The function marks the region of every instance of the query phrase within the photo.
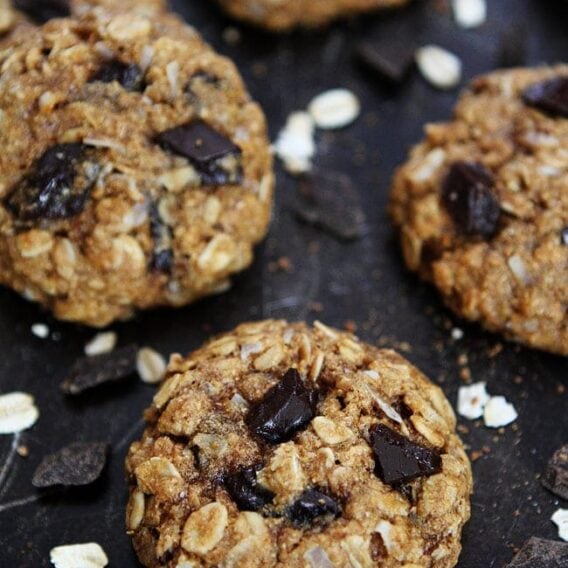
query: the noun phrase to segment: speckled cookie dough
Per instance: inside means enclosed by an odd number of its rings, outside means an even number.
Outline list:
[[[11,41],[0,53],[0,107],[2,111],[0,170],[0,282],[51,309],[58,318],[99,326],[131,316],[135,310],[162,305],[181,306],[201,296],[227,289],[230,276],[251,264],[254,244],[261,240],[267,229],[272,202],[273,174],[264,116],[256,103],[252,102],[233,63],[211,51],[195,31],[172,16],[108,15],[102,10],[78,20],[56,19]]]
[[[175,355],[171,360],[168,375],[146,415],[148,426],[141,440],[132,444],[126,462],[130,491],[126,522],[140,560],[147,567],[185,568],[206,566],[284,568],[398,567],[403,568],[454,567],[459,557],[461,528],[469,517],[472,480],[469,462],[455,430],[455,416],[443,392],[396,352],[369,346],[353,336],[316,323],[313,327],[281,321],[267,321],[242,325],[185,358]]]
[[[317,27],[325,25],[338,18],[360,14],[366,12],[397,7],[407,4],[409,0],[217,0],[224,8],[228,12],[233,16],[258,26],[274,31],[286,31],[298,26],[305,27]]]
[[[448,305],[460,316],[481,323],[487,328],[530,346],[561,354],[568,355],[568,153],[568,65],[497,72],[474,80],[457,105],[453,120],[448,123],[427,125],[425,140],[413,149],[408,160],[395,175],[390,209],[396,226],[400,229],[403,253],[408,266],[437,287]]]

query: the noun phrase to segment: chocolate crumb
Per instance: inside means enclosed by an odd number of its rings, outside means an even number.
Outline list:
[[[548,463],[541,479],[542,485],[551,492],[563,499],[568,500],[568,443],[556,451]]]

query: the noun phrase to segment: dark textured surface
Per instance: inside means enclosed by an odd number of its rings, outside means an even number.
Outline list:
[[[263,317],[318,318],[337,327],[352,319],[365,340],[397,345],[406,341],[412,349],[405,354],[443,387],[453,403],[460,383],[458,357],[467,353],[473,380],[486,380],[491,394],[503,394],[514,403],[520,414],[518,421],[503,434],[467,423],[470,433],[462,436],[474,451],[486,446],[492,450],[474,463],[476,490],[473,500],[473,518],[465,530],[460,568],[501,568],[530,535],[557,540],[556,529],[548,518],[561,503],[543,488],[537,478],[551,455],[568,437],[567,394],[559,394],[559,385],[568,386],[568,360],[506,344],[501,352],[490,358],[487,351],[499,343],[499,338],[456,320],[443,308],[434,292],[404,271],[385,211],[390,176],[412,143],[420,139],[423,122],[447,118],[457,93],[436,93],[415,74],[397,91],[388,90],[352,61],[352,49],[359,40],[396,34],[413,42],[434,41],[451,48],[463,58],[466,78],[495,67],[502,33],[518,24],[528,31],[527,63],[555,62],[568,56],[567,12],[566,2],[538,0],[489,0],[489,22],[479,30],[460,31],[447,15],[412,8],[393,18],[364,18],[356,24],[346,22],[322,33],[300,34],[278,39],[251,30],[243,31],[243,41],[235,48],[223,43],[221,34],[228,22],[205,1],[177,0],[175,4],[221,52],[234,56],[254,96],[266,107],[273,139],[290,111],[304,107],[313,96],[330,87],[348,86],[362,98],[363,114],[355,125],[337,133],[319,134],[318,165],[352,175],[368,217],[365,237],[354,243],[341,243],[312,227],[297,223],[292,210],[295,181],[279,174],[278,206],[269,239],[259,250],[254,268],[238,278],[232,292],[177,311],[164,310],[144,314],[129,323],[114,326],[122,345],[132,342],[155,347],[164,353],[187,352],[198,346],[210,333],[228,330],[242,321]],[[19,438],[31,453],[24,459],[12,452],[12,436],[0,436],[0,567],[48,567],[49,549],[59,544],[93,541],[103,544],[113,567],[127,568],[137,566],[123,523],[126,494],[122,462],[128,446],[142,431],[141,416],[155,390],[135,379],[72,399],[63,396],[58,387],[93,331],[55,322],[37,308],[4,289],[0,293],[0,387],[3,392],[22,390],[34,394],[42,414],[36,425]],[[100,480],[85,490],[37,492],[31,484],[32,474],[43,457],[70,442],[106,440],[113,444],[108,467]],[[30,334],[30,325],[46,321],[59,339],[40,340]],[[273,261],[284,255],[291,260],[291,271],[271,271]],[[454,343],[447,326],[451,320],[465,331],[464,339]],[[309,307],[320,301],[324,311],[315,315]]]

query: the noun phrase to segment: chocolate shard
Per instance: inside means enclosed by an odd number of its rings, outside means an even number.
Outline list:
[[[197,170],[204,185],[233,185],[242,182],[242,154],[240,148],[234,144],[231,140],[214,129],[203,121],[197,120],[160,133],[156,139],[162,147],[172,152],[187,158]]]
[[[35,163],[30,174],[21,180],[7,198],[6,206],[19,221],[26,222],[38,220],[50,220],[70,218],[82,212],[95,182],[100,168],[92,159],[93,151],[81,143],[57,144],[47,150]]]
[[[307,387],[296,369],[289,369],[281,381],[268,391],[262,399],[251,406],[246,418],[246,423],[252,432],[271,444],[279,444],[290,440],[298,432],[306,428],[316,414],[318,395],[316,391]]]
[[[493,179],[491,175],[481,164],[465,162],[455,162],[451,167],[449,172],[443,183],[442,192],[442,201],[457,227],[464,233],[489,237],[493,236],[498,229],[501,213],[499,201],[492,191]]]
[[[382,424],[371,427],[371,443],[375,460],[375,473],[384,483],[394,486],[410,482],[417,478],[433,475],[441,471],[442,463],[440,455],[430,449],[413,442]]]
[[[523,100],[528,105],[555,116],[568,118],[568,76],[564,76],[555,78],[529,86],[523,93]]]
[[[136,370],[136,361],[138,350],[138,346],[131,344],[126,346],[104,354],[94,356],[84,357],[78,360],[73,367],[68,377],[60,386],[61,389],[65,394],[76,395],[105,383],[118,381],[126,378],[134,374]]]
[[[274,497],[274,493],[266,488],[259,484],[256,475],[261,466],[252,466],[232,474],[226,476],[224,480],[224,484],[229,494],[238,507],[242,511],[259,511],[271,503]]]
[[[150,224],[150,230],[153,242],[153,250],[150,265],[151,270],[165,274],[171,274],[174,261],[174,256],[172,248],[172,238],[171,229],[164,223],[159,214],[158,209],[154,203],[149,208]]]
[[[105,467],[109,444],[101,442],[85,443],[77,442],[63,448],[55,453],[45,456],[36,470],[32,479],[32,484],[39,489],[57,485],[70,486],[84,486],[92,483],[99,478]]]
[[[568,443],[555,452],[547,465],[541,480],[544,487],[556,495],[563,499],[568,500]]]
[[[360,43],[356,46],[355,53],[356,58],[369,70],[373,72],[379,79],[391,85],[399,85],[405,80],[414,62],[415,47],[409,44],[395,43],[382,41],[376,42],[365,41]]]
[[[366,217],[362,207],[359,195],[353,186],[349,177],[341,173],[337,172],[314,169],[311,173],[301,179],[298,185],[297,199],[294,208],[295,215],[302,221],[315,226],[341,240],[353,240],[361,238],[364,234]]]
[[[143,84],[144,74],[138,65],[125,63],[119,60],[111,60],[103,64],[91,77],[89,81],[91,83],[95,82],[110,83],[116,81],[126,90],[131,91],[136,91],[143,90]]]
[[[287,515],[295,526],[310,525],[318,518],[327,518],[339,516],[341,509],[336,501],[326,494],[318,490],[312,488],[304,491],[300,496],[288,509]]]
[[[513,559],[513,560],[503,568],[568,568],[568,543],[547,540],[535,537],[531,537]]]
[[[37,23],[42,24],[53,18],[60,18],[67,17],[71,15],[69,0],[13,0],[14,7],[25,14]]]

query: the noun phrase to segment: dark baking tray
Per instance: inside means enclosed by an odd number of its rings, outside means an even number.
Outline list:
[[[114,326],[123,344],[132,341],[159,349],[164,354],[194,350],[208,335],[229,329],[243,321],[267,317],[322,320],[339,328],[352,319],[363,339],[404,349],[409,358],[442,386],[453,403],[460,383],[458,359],[466,355],[473,379],[487,381],[490,392],[507,396],[520,412],[518,422],[501,433],[463,422],[470,432],[462,436],[472,450],[491,449],[474,463],[475,489],[472,506],[473,518],[464,530],[461,568],[501,567],[530,535],[557,538],[550,516],[561,503],[539,485],[538,477],[552,451],[568,440],[567,394],[562,394],[562,385],[568,386],[568,360],[505,343],[475,326],[457,320],[444,308],[433,290],[405,272],[385,213],[390,177],[412,143],[419,141],[424,123],[448,118],[457,93],[437,93],[415,74],[399,89],[392,90],[354,63],[351,52],[360,39],[400,39],[410,44],[434,41],[452,49],[463,58],[466,79],[497,66],[502,35],[513,28],[526,31],[526,63],[556,62],[568,56],[568,11],[565,2],[538,0],[489,0],[489,20],[480,30],[461,31],[444,10],[445,2],[419,3],[395,15],[371,17],[336,25],[324,32],[297,33],[280,39],[239,25],[243,40],[234,47],[224,42],[222,33],[231,23],[209,3],[178,0],[172,5],[201,31],[219,51],[236,59],[254,97],[265,107],[273,139],[292,110],[305,107],[313,95],[335,86],[347,86],[360,96],[364,113],[356,124],[340,132],[320,135],[318,165],[347,173],[357,187],[367,213],[367,229],[363,240],[345,244],[294,219],[295,181],[279,171],[277,205],[269,237],[259,249],[253,269],[236,278],[232,291],[180,310],[158,310]],[[19,443],[30,448],[27,459],[14,454],[12,436],[0,436],[0,566],[5,567],[48,567],[49,549],[60,544],[95,541],[104,545],[112,566],[125,568],[138,566],[123,522],[126,494],[122,462],[129,444],[142,433],[142,414],[155,390],[134,379],[114,388],[105,388],[74,400],[64,398],[57,387],[93,331],[54,321],[38,308],[6,290],[0,290],[0,387],[3,392],[21,390],[34,394],[42,414],[34,428],[22,434]],[[31,486],[31,477],[42,456],[74,440],[107,440],[113,445],[109,465],[102,479],[89,489],[40,493]],[[56,338],[44,340],[31,336],[30,327],[34,322],[47,322]],[[283,255],[291,260],[290,271],[274,271],[274,262]],[[452,341],[449,328],[455,324],[466,332],[462,341]],[[314,314],[314,304],[320,302],[324,311]]]

